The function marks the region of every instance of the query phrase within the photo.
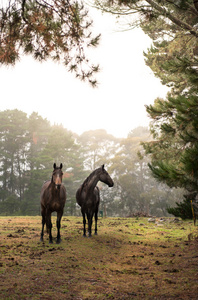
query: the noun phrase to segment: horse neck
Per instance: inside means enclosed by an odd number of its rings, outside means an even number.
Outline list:
[[[61,186],[60,189],[56,189],[55,184],[52,180],[48,188],[50,189],[52,194],[55,195],[60,195]]]
[[[90,191],[94,190],[94,189],[97,184],[99,180],[99,174],[95,173],[93,174],[91,174],[87,183],[87,190]]]

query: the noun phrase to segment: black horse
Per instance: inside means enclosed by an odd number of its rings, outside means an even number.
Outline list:
[[[60,232],[60,226],[61,220],[63,213],[66,200],[66,190],[64,186],[62,184],[62,178],[63,174],[62,169],[62,164],[61,162],[60,167],[56,167],[56,166],[55,162],[53,166],[54,169],[52,175],[51,182],[50,180],[45,182],[42,187],[41,194],[41,206],[42,224],[41,239],[39,240],[43,241],[44,230],[44,226],[46,222],[47,230],[48,234],[49,232],[49,243],[53,243],[51,230],[52,228],[51,215],[53,211],[57,212],[57,243],[61,243]]]
[[[100,196],[98,187],[96,185],[98,181],[100,181],[106,184],[110,187],[113,187],[114,183],[113,181],[107,172],[104,168],[104,164],[102,166],[91,173],[77,191],[76,194],[76,200],[79,205],[81,208],[81,210],[83,218],[84,230],[84,234],[82,235],[86,236],[86,219],[85,215],[87,216],[88,224],[88,230],[89,236],[91,236],[92,224],[93,215],[95,215],[95,234],[97,234],[97,227],[98,209],[100,201]]]

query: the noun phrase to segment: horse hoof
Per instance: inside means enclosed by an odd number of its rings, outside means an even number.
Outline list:
[[[96,231],[95,234],[96,235],[98,235]]]
[[[59,238],[56,242],[56,244],[60,244],[62,240],[60,239]]]
[[[53,244],[53,241],[51,240],[50,239],[49,244]]]

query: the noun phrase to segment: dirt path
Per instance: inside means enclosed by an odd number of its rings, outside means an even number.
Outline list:
[[[62,241],[60,245],[48,243],[48,239],[46,233],[44,243],[39,242],[41,226],[41,217],[0,217],[0,299],[80,299],[186,299],[198,299],[198,242],[196,238],[198,234],[198,226],[194,227],[191,222],[180,222],[175,223],[169,219],[163,222],[149,223],[147,219],[137,219],[109,218],[99,220],[99,235],[88,238],[82,238],[82,218],[72,217],[64,217],[62,223]],[[56,236],[55,222],[54,218],[53,236]]]

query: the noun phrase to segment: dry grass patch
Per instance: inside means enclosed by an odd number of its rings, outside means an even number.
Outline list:
[[[197,285],[198,265],[197,227],[193,226],[192,222],[173,222],[173,219],[166,219],[162,222],[151,223],[146,219],[105,218],[99,220],[99,235],[88,238],[82,237],[82,217],[63,217],[61,231],[62,241],[60,245],[48,243],[48,237],[45,233],[43,244],[39,241],[41,228],[41,217],[0,217],[0,249],[1,253],[0,266],[0,287],[1,299],[108,299],[197,299],[198,289]],[[55,219],[53,217],[53,236],[56,237]]]

